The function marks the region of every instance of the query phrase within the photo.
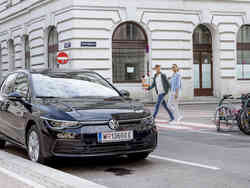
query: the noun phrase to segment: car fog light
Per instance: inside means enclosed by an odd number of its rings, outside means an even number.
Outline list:
[[[74,133],[58,133],[57,136],[57,138],[62,139],[75,139],[75,137],[76,137]]]

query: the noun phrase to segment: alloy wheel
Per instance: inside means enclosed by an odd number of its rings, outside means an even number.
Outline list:
[[[34,131],[33,131],[29,134],[28,145],[28,152],[31,160],[35,162],[37,162],[39,158],[39,149],[40,151],[39,139],[37,133]]]

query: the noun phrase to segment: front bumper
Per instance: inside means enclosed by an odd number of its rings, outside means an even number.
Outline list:
[[[156,148],[157,144],[157,140],[158,134],[155,126],[151,126],[150,128],[141,130],[133,130],[134,134],[134,139],[130,141],[121,142],[103,143],[98,143],[97,134],[98,132],[102,132],[113,131],[107,126],[99,126],[95,127],[88,127],[76,129],[67,129],[59,131],[48,129],[47,134],[43,134],[43,139],[46,143],[43,144],[44,151],[45,155],[49,157],[53,156],[60,157],[84,157],[105,156],[124,155],[132,153],[147,152],[152,152]],[[58,139],[57,135],[62,133],[70,133],[75,135],[75,139]]]

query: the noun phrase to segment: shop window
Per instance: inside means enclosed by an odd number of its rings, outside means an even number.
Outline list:
[[[8,42],[8,49],[9,55],[8,53],[9,57],[9,71],[13,71],[15,68],[15,53],[14,42],[11,38]]]
[[[240,79],[246,80],[250,79],[250,25],[245,25],[240,28],[237,38],[237,78]]]
[[[127,22],[120,25],[115,31],[113,35],[112,42],[112,61],[113,83],[119,83],[126,82],[124,83],[135,82],[140,82],[141,77],[145,74],[146,70],[145,71],[146,65],[146,58],[147,38],[143,29],[137,24],[131,22]]]
[[[58,33],[55,27],[51,27],[53,28],[50,28],[48,38],[48,64],[49,68],[53,70],[54,69],[58,68],[59,66],[57,62],[56,61],[56,57],[58,50]]]
[[[25,51],[25,69],[30,69],[30,50],[29,37],[27,36],[24,37]]]

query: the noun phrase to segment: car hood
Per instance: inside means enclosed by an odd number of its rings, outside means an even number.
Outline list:
[[[51,111],[48,115],[52,113],[53,118],[59,119],[72,120],[72,119],[80,121],[108,120],[113,119],[121,120],[124,119],[133,119],[142,118],[150,115],[150,112],[144,110],[144,106],[140,103],[132,101],[128,101],[123,99],[91,99],[85,100],[78,99],[76,100],[50,100],[49,103],[43,102],[43,107],[45,104],[50,111]]]

